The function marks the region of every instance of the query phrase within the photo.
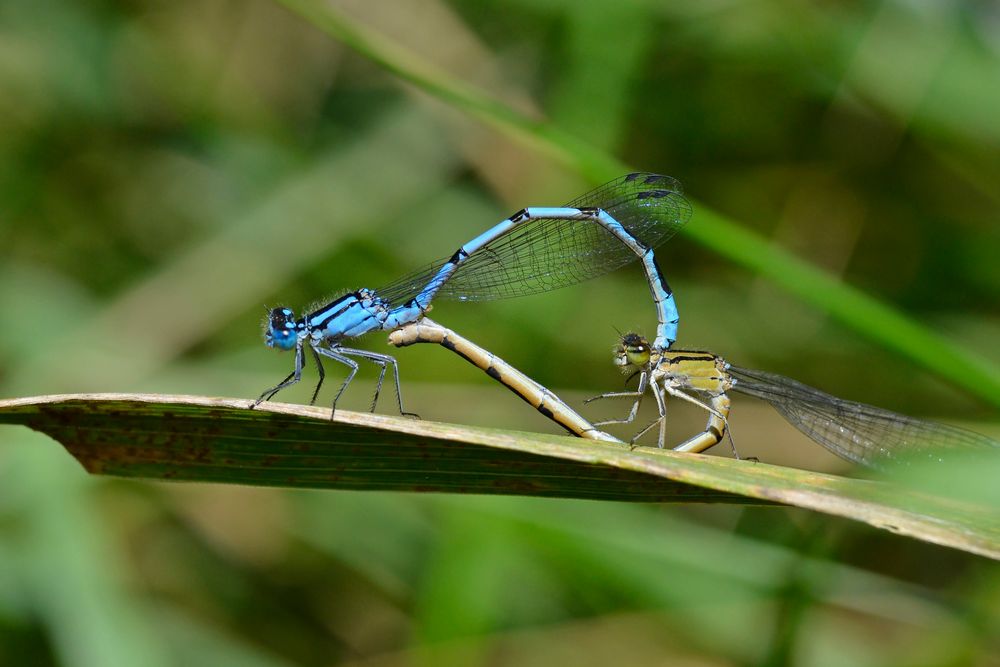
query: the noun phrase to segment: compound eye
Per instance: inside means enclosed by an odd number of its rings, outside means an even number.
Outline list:
[[[291,328],[294,323],[294,314],[290,309],[282,307],[272,309],[269,316],[271,329],[275,331]]]
[[[628,333],[622,336],[621,341],[626,347],[631,348],[642,345],[646,342],[641,335],[634,333]]]

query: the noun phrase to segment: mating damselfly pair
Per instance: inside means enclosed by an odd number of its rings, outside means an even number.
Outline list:
[[[388,367],[392,368],[399,410],[404,414],[397,364],[392,356],[344,346],[344,341],[374,331],[393,331],[389,341],[400,347],[419,342],[438,342],[475,364],[573,434],[597,440],[618,441],[576,413],[551,392],[501,360],[452,331],[423,318],[435,297],[471,301],[513,297],[547,291],[599,276],[638,259],[644,268],[657,315],[657,334],[652,344],[636,334],[625,335],[616,351],[616,364],[641,376],[636,392],[613,392],[596,398],[631,397],[635,401],[628,417],[596,424],[631,422],[647,389],[654,395],[660,416],[632,440],[659,424],[661,449],[666,443],[666,399],[669,395],[698,405],[710,413],[706,430],[673,448],[682,451],[702,451],[718,443],[728,431],[729,390],[734,389],[768,401],[795,426],[840,457],[874,467],[899,453],[1000,447],[997,442],[973,432],[908,417],[834,397],[779,375],[735,368],[710,353],[670,350],[677,337],[679,317],[673,294],[655,259],[653,249],[673,236],[689,219],[691,210],[676,180],[656,174],[632,173],[608,183],[562,207],[533,207],[520,210],[447,256],[378,290],[362,289],[347,294],[302,317],[283,307],[270,310],[264,338],[270,347],[295,351],[295,370],[279,384],[263,393],[254,406],[301,379],[307,349],[318,368],[319,380],[311,398],[314,403],[325,376],[321,356],[346,364],[350,371],[334,397],[333,408],[359,369],[355,357],[369,360],[381,367],[371,408],[375,407]]]

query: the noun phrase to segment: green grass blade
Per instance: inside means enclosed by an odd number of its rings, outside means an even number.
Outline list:
[[[91,473],[140,478],[261,485],[281,487],[519,495],[650,502],[782,503],[858,520],[883,529],[994,558],[1000,558],[1000,517],[995,509],[928,494],[888,483],[844,478],[751,462],[600,443],[564,437],[504,431],[341,411],[331,423],[326,409],[280,404],[250,411],[246,400],[135,394],[80,394],[0,401],[0,423],[27,425],[57,440]]]

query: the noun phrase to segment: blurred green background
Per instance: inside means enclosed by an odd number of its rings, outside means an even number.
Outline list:
[[[264,304],[303,308],[350,288],[375,287],[438,257],[524,205],[560,205],[594,186],[588,154],[679,177],[696,207],[691,228],[712,209],[893,307],[994,370],[1000,361],[1000,10],[989,2],[685,2],[598,1],[308,3],[378,36],[382,54],[475,88],[580,143],[575,154],[466,115],[442,93],[428,94],[400,80],[284,6],[268,3],[6,1],[0,7],[0,378],[4,397],[65,392],[143,391],[254,397],[289,371],[292,359],[262,347]],[[55,443],[24,429],[0,429],[0,663],[42,665],[446,665],[621,664],[1000,665],[1000,571],[981,559],[795,509],[733,507],[644,507],[586,502],[256,489],[89,479]],[[677,237],[657,254],[680,300],[682,346],[712,349],[741,365],[780,372],[848,398],[998,433],[989,393],[958,389],[961,379],[933,373],[692,239]],[[434,317],[508,360],[573,403],[622,384],[609,359],[616,327],[652,333],[655,321],[640,269],[633,267],[579,287],[503,303],[435,304]],[[407,405],[427,419],[555,432],[550,424],[473,368],[437,346],[398,351]],[[732,428],[744,455],[821,470],[849,470],[761,406],[737,398]],[[365,367],[339,406],[365,409],[375,374]],[[682,440],[704,417],[678,406],[671,431]],[[305,381],[281,400],[305,402],[313,385]],[[385,336],[372,334],[361,346],[386,353]]]

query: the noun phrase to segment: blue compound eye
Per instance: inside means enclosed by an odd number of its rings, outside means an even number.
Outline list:
[[[293,312],[289,309],[284,307],[271,309],[268,319],[268,323],[265,332],[265,342],[267,346],[285,350],[293,349],[296,345],[298,330]]]

